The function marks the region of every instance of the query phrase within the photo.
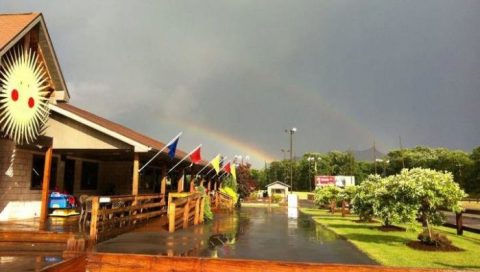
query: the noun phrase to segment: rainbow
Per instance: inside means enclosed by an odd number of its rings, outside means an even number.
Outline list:
[[[266,162],[270,162],[276,160],[276,157],[259,148],[235,138],[229,135],[222,133],[204,125],[200,125],[196,123],[187,120],[175,118],[169,118],[164,120],[177,126],[198,134],[207,138],[212,139],[216,141],[239,150],[240,150],[241,154],[249,155],[254,160],[261,163]],[[232,157],[228,158],[232,160]]]

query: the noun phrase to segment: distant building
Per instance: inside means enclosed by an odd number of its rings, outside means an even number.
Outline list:
[[[270,197],[274,195],[274,194],[279,195],[286,197],[288,194],[290,186],[284,183],[279,181],[276,181],[267,185],[266,186],[269,198]]]
[[[315,176],[315,184],[316,188],[329,185],[336,185],[337,187],[341,187],[343,188],[347,186],[355,185],[355,177],[353,176]]]

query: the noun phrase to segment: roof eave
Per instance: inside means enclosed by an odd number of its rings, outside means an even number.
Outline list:
[[[143,153],[152,150],[152,147],[143,144],[139,142],[120,134],[116,132],[101,126],[93,122],[64,109],[52,104],[49,104],[49,108],[53,111],[78,122],[93,129],[101,132],[127,144],[133,146],[135,152]]]

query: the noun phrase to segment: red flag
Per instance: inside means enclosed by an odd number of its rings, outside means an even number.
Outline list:
[[[231,173],[230,162],[229,162],[225,164],[223,168],[225,172],[226,171],[227,173]]]
[[[190,159],[193,164],[197,164],[202,160],[201,155],[201,148],[200,146],[192,152],[190,156]]]

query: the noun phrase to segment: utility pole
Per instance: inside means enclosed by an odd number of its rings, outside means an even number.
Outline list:
[[[297,130],[295,127],[294,128],[287,130],[289,129],[285,129],[285,132],[290,134],[290,184],[292,192],[293,190],[293,135]]]
[[[402,140],[400,134],[399,136],[399,142],[401,154],[402,164],[402,169],[405,168],[405,164],[403,150]]]
[[[375,175],[377,174],[377,170],[376,155],[376,150],[375,137],[373,140],[373,151],[374,167]]]

